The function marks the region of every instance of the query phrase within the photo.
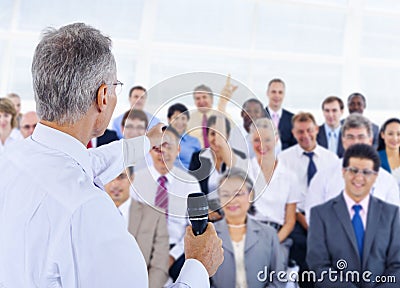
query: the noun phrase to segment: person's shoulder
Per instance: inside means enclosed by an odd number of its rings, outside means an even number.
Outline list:
[[[255,230],[262,234],[262,239],[267,240],[268,238],[272,239],[272,237],[276,234],[276,230],[269,225],[266,224],[261,222],[262,221],[257,220],[250,216],[249,215],[247,219],[247,223],[248,229],[250,229]]]
[[[400,207],[396,205],[385,201],[379,198],[375,197],[371,195],[370,197],[371,197],[370,201],[374,201],[376,204],[381,206],[382,207],[382,211],[384,211],[384,213],[390,213],[388,214],[394,213],[398,213],[399,208]]]
[[[294,116],[294,113],[290,112],[290,111],[283,108],[282,109],[282,117],[284,115],[291,118]]]
[[[292,158],[295,153],[296,155],[298,150],[299,144],[296,144],[282,151],[278,154],[278,159],[281,159]]]
[[[192,183],[198,184],[198,180],[196,178],[186,171],[178,167],[174,166],[171,171],[170,173],[178,180],[181,182],[185,182],[189,184],[194,184]]]

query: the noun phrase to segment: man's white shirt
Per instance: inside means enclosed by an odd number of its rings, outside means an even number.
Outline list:
[[[278,162],[281,163],[286,167],[292,170],[297,176],[299,183],[298,189],[302,194],[301,201],[297,205],[298,210],[304,210],[304,201],[306,194],[308,190],[307,175],[307,171],[309,163],[309,157],[303,154],[304,150],[299,146],[301,145],[297,144],[281,152],[278,156]],[[332,162],[337,160],[337,155],[319,145],[316,145],[315,149],[313,150],[314,154],[313,158],[317,171],[322,170],[330,166]]]

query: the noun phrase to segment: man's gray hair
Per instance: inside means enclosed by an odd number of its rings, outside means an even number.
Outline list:
[[[42,38],[35,51],[32,64],[32,72],[34,93],[37,107],[37,115],[43,120],[54,122],[60,125],[73,124],[80,120],[87,112],[97,96],[98,90],[101,84],[106,83],[110,84],[116,76],[116,63],[111,51],[111,40],[96,29],[82,23],[75,23],[57,29],[51,28],[44,32]]]
[[[372,125],[369,119],[358,113],[351,113],[346,119],[343,125],[342,126],[341,130],[342,138],[347,130],[357,128],[355,129],[361,128],[365,128],[367,131],[368,136],[371,138],[373,137],[372,129]]]

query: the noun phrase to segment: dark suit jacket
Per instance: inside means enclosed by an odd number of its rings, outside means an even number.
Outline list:
[[[135,238],[140,248],[146,262],[149,276],[149,288],[158,288],[163,286],[166,282],[168,278],[169,252],[169,239],[166,220],[164,214],[159,212],[153,208],[143,203],[138,202],[132,199],[129,218],[128,230]]]
[[[361,264],[356,239],[349,213],[342,192],[340,195],[319,206],[312,208],[308,233],[307,252],[307,260],[310,270],[316,271],[318,277],[330,268],[337,271],[353,271],[358,271],[362,281],[362,275],[366,270],[371,272],[370,283],[361,281],[357,283],[343,282],[331,282],[326,274],[323,281],[318,281],[315,287],[341,287],[345,288],[358,287],[399,287],[400,283],[400,219],[398,207],[371,196],[368,209],[367,222],[364,237],[363,260]],[[384,284],[380,285],[372,282],[377,275],[395,276],[398,284]],[[340,270],[337,266],[338,260],[343,264],[345,259],[347,268]]]
[[[97,137],[97,147],[107,144],[114,141],[119,140],[119,139],[116,132],[112,130],[106,129],[103,135],[99,137]]]
[[[286,149],[296,144],[297,144],[297,142],[292,133],[292,118],[294,114],[284,109],[282,109],[282,114],[279,123],[278,129],[280,134],[280,138],[282,145],[282,150]],[[269,111],[267,107],[265,108],[269,114]]]
[[[320,125],[322,126],[319,126],[319,131],[317,135],[317,143],[321,146],[327,149],[328,149],[328,140],[329,142],[328,135],[327,136],[326,133],[324,125]],[[338,137],[338,144],[336,153],[339,158],[342,158],[344,153],[344,149],[342,143],[341,131],[340,130]]]
[[[276,231],[272,228],[253,219],[248,216],[246,235],[244,247],[244,259],[246,270],[247,283],[249,288],[265,287],[268,282],[270,287],[285,287],[287,283],[279,283],[277,279],[273,279],[273,283],[269,283],[269,277],[263,273],[260,276],[261,280],[265,276],[266,281],[259,281],[257,277],[260,271],[264,272],[267,267],[268,272],[274,271],[277,273],[284,270],[283,257],[281,253]],[[235,287],[236,278],[235,263],[235,257],[232,242],[226,221],[224,219],[215,223],[215,228],[218,235],[222,240],[222,244],[224,251],[224,261],[218,269],[216,273],[211,279],[212,287],[219,288]]]

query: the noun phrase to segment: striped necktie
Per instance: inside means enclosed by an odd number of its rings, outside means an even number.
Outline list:
[[[168,191],[166,185],[166,184],[168,181],[166,177],[167,176],[160,176],[158,179],[158,183],[159,183],[156,194],[155,199],[155,206],[156,206],[164,210],[167,216],[168,212]]]

